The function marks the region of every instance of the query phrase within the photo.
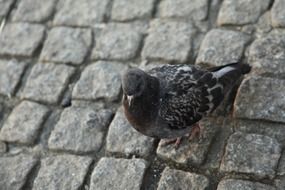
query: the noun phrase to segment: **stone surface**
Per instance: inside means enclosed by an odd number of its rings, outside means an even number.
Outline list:
[[[279,161],[277,173],[277,175],[280,175],[285,176],[285,153],[284,150]]]
[[[41,166],[38,174],[34,182],[33,186],[33,190],[41,190],[43,189],[48,190],[76,190],[80,188],[83,183],[84,179],[92,160],[91,158],[78,156],[68,155],[63,155],[59,156],[56,156],[44,158],[41,162]]]
[[[126,60],[134,58],[138,52],[142,38],[142,34],[135,30],[131,25],[127,24],[108,24],[103,30],[101,35],[99,39],[95,39],[95,48],[93,49],[92,56],[95,59],[105,59]]]
[[[217,127],[214,122],[215,121],[207,120],[209,121],[204,120],[206,121],[200,122],[203,127],[203,135],[199,138],[201,139],[196,138],[189,142],[188,138],[183,139],[178,149],[175,149],[173,144],[165,146],[162,145],[165,140],[161,140],[158,147],[157,151],[157,155],[161,158],[166,160],[170,160],[176,163],[180,164],[184,166],[187,165],[191,165],[198,166],[202,164],[206,157],[206,155],[209,149],[210,144],[211,144],[216,132],[217,128]]]
[[[106,110],[101,109],[99,112],[97,112],[89,108],[77,108],[71,107],[65,109],[62,113],[60,119],[56,125],[49,138],[48,145],[50,149],[59,150],[63,150],[72,151],[78,153],[82,153],[95,152],[99,150],[103,142],[103,138],[105,133],[107,129],[107,126],[111,118],[111,112]]]
[[[155,0],[143,0],[145,1],[137,0],[114,0],[112,8],[111,16],[112,20],[119,21],[128,21],[136,19],[139,19],[150,18],[152,15]]]
[[[272,25],[275,27],[285,27],[285,15],[284,11],[285,5],[285,1],[283,0],[275,0],[271,9],[271,13]]]
[[[132,159],[130,160],[126,159],[122,159],[108,158],[102,157],[100,160],[94,170],[91,177],[91,181],[90,190],[104,189],[113,190],[137,190],[141,189],[142,182],[145,171],[147,167],[147,162],[141,159]]]
[[[162,17],[187,17],[192,18],[196,20],[202,20],[206,19],[208,14],[209,0],[162,0],[159,5],[159,16]]]
[[[15,60],[0,60],[0,94],[3,94],[9,96],[13,95],[17,86],[19,83],[22,75],[24,71],[27,64],[24,62],[19,62]]]
[[[144,47],[143,46],[142,56],[147,59],[172,61],[185,62],[189,58],[191,50],[191,45],[193,41],[193,37],[196,31],[195,27],[191,23],[182,21],[176,21],[156,19],[152,21],[150,27],[149,34],[146,39]]]
[[[68,83],[69,79],[74,72],[74,68],[64,65],[59,65],[51,63],[38,63],[33,67],[22,92],[20,95],[21,97],[38,101],[45,102],[53,104],[57,103],[65,88]]]
[[[26,56],[24,57],[32,56],[35,51],[39,46],[43,39],[44,35],[45,27],[41,25],[37,24],[19,23],[10,23],[12,24],[7,24],[4,28],[0,36],[0,55],[19,56]]]
[[[7,147],[5,143],[1,141],[0,142],[0,155],[6,152],[7,151]]]
[[[97,23],[104,21],[105,21],[107,14],[107,8],[108,8],[110,4],[110,0],[80,0],[82,1],[74,0],[62,0],[54,19],[54,24],[57,25],[81,26],[92,26]]]
[[[37,137],[42,124],[44,121],[48,113],[48,108],[40,104],[32,102],[27,101],[23,101],[13,109],[13,110],[4,124],[0,132],[0,140],[4,141],[11,142],[26,144],[33,144],[36,138]]]
[[[37,160],[31,156],[25,155],[16,155],[18,156],[8,157],[0,157],[0,169],[1,167],[0,174],[0,185],[1,189],[6,190],[20,190],[25,183],[28,175],[37,162]]]
[[[271,0],[264,0],[260,1],[252,0],[224,0],[222,4],[218,15],[218,19],[217,21],[219,25],[228,25],[226,24],[240,25],[254,23],[258,20],[259,16],[267,10],[270,4]]]
[[[127,155],[134,155],[146,157],[146,156],[150,155],[151,152],[153,148],[154,142],[154,138],[148,137],[141,134],[134,129],[129,123],[126,119],[123,112],[123,109],[119,109],[109,128],[108,137],[107,135],[106,149],[107,151],[113,153],[119,153]]]
[[[281,155],[281,145],[277,141],[277,140],[267,136],[256,134],[248,134],[239,132],[235,132],[229,139],[221,165],[220,170],[224,172],[235,172],[247,174],[252,174],[260,178],[268,177],[272,179],[275,175],[275,171],[277,167],[278,161]]]
[[[234,108],[235,112],[234,112],[236,117],[243,118],[258,119],[285,122],[285,80],[281,80],[277,79],[254,76],[244,80],[238,92],[236,99]]]
[[[273,186],[268,185],[256,182],[246,181],[248,180],[230,179],[224,179],[226,180],[222,180],[219,184],[217,190],[275,190],[277,189]]]
[[[18,6],[13,17],[13,21],[40,22],[48,20],[51,16],[55,8],[55,7],[57,0],[42,1],[34,0],[23,0],[25,1],[20,1]]]
[[[43,48],[40,59],[44,61],[59,62],[65,63],[69,63],[77,65],[82,63],[91,45],[92,37],[92,33],[90,29],[77,29],[65,27],[54,27],[48,34],[48,36]]]
[[[254,68],[254,71],[259,73],[260,74],[281,74],[285,75],[284,61],[285,57],[285,31],[279,30],[274,30],[264,37],[258,39],[254,41],[250,47],[249,52],[249,61]]]
[[[234,62],[239,62],[242,57],[245,46],[249,41],[251,37],[241,32],[222,29],[213,29],[207,33],[200,47],[200,50],[196,62],[199,64],[204,64],[202,63],[218,66]]]
[[[98,61],[86,67],[82,73],[80,78],[73,89],[72,96],[73,100],[74,99],[95,100],[101,98],[111,100],[118,100],[121,89],[121,75],[127,68],[127,66],[117,62]]]
[[[160,179],[159,184],[157,189],[160,190],[182,189],[185,190],[189,189],[190,190],[205,190],[209,188],[209,181],[205,176],[192,173],[186,172],[179,170],[171,169],[168,167],[166,167],[163,172]]]
[[[282,178],[275,179],[274,183],[276,187],[276,190],[284,190],[285,188],[285,176],[280,177]]]
[[[242,132],[247,133],[255,133],[264,135],[269,136],[273,138],[276,138],[281,144],[285,145],[285,135],[284,137],[285,131],[285,124],[280,123],[270,122],[255,120],[238,120],[236,123],[235,129]]]
[[[3,17],[5,17],[9,11],[11,7],[14,2],[14,0],[1,0],[0,3],[0,19]]]

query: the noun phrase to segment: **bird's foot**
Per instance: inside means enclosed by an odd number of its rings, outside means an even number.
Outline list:
[[[195,123],[197,124],[194,124],[192,129],[189,135],[189,139],[191,142],[194,138],[198,136],[199,139],[202,138],[203,134],[203,128],[199,123]]]
[[[167,146],[167,145],[175,143],[174,144],[174,148],[177,149],[181,143],[182,137],[178,137],[178,138],[169,139],[165,139],[165,141],[161,143],[161,146]]]

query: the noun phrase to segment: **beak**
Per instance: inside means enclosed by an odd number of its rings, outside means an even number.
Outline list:
[[[132,94],[131,96],[127,96],[128,105],[131,106],[134,96]]]

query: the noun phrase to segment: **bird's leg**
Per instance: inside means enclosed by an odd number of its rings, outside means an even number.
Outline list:
[[[200,139],[202,135],[202,130],[203,130],[202,126],[198,123],[194,124],[190,133],[189,139],[190,141],[193,140],[197,135]]]
[[[165,139],[165,140],[162,144],[161,142],[161,146],[164,146],[174,143],[175,150],[176,149],[177,149],[181,143],[182,137],[178,137],[178,138],[169,139]]]

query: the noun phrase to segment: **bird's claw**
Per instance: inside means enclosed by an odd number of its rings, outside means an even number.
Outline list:
[[[178,149],[180,144],[181,144],[182,137],[178,137],[178,138],[169,139],[165,139],[161,144],[161,146],[166,146],[170,144],[173,144],[174,142],[174,148],[177,149]]]

